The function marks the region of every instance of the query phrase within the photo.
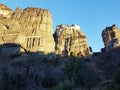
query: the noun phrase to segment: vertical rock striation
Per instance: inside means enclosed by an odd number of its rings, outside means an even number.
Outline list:
[[[89,54],[91,53],[89,49],[89,47],[86,40],[86,37],[83,32],[80,31],[80,27],[77,25],[67,26],[69,25],[58,25],[54,34],[55,44],[55,50],[57,54],[66,55],[71,55],[69,54],[74,53],[80,56],[90,55]]]
[[[114,48],[119,47],[120,45],[120,31],[116,25],[115,24],[109,27],[106,27],[102,32],[102,36],[105,47],[106,51],[107,52],[113,49]]]
[[[48,9],[34,8],[29,7],[23,10],[19,8],[17,8],[13,13],[8,7],[8,10],[3,13],[1,13],[0,14],[2,16],[6,17],[8,16],[4,15],[5,12],[12,12],[11,16],[9,16],[9,18],[3,18],[1,17],[0,22],[0,44],[9,43],[14,43],[19,44],[27,51],[32,52],[41,51],[39,52],[49,53],[54,52],[54,45],[55,47],[53,36],[52,37],[53,29],[52,18],[51,14]],[[2,4],[0,4],[0,7],[4,7],[4,5]],[[2,9],[0,9],[0,12],[2,12]]]

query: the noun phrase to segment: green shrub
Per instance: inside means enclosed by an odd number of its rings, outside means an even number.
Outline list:
[[[120,63],[118,63],[118,66],[117,66],[115,74],[113,78],[114,78],[114,82],[111,84],[105,86],[105,90],[120,90]]]
[[[105,90],[120,90],[120,86],[115,84],[108,84],[110,85],[106,85],[104,89]]]
[[[58,83],[54,88],[54,90],[74,90],[75,87],[75,83],[73,79],[71,80],[70,81],[67,77],[63,82]]]
[[[44,79],[41,84],[42,86],[42,87],[46,88],[55,86],[57,82],[54,77],[49,74],[51,73],[46,73],[46,75]],[[37,82],[39,81],[34,81]]]
[[[10,87],[11,82],[9,73],[8,72],[7,67],[4,67],[2,70],[3,74],[2,72],[2,79],[0,81],[0,90],[8,90]]]
[[[67,76],[69,80],[73,79],[75,82],[77,86],[82,85],[83,75],[83,67],[84,65],[83,60],[71,60],[67,62],[66,62],[64,71],[66,76]]]
[[[25,90],[25,86],[24,88],[25,84],[23,78],[22,79],[20,75],[10,76],[9,72],[8,72],[7,68],[3,68],[3,72],[2,79],[0,81],[0,90],[22,90],[23,87]]]
[[[12,54],[14,55],[10,55],[9,58],[12,59],[16,58],[17,57],[22,56],[19,54]]]
[[[117,68],[117,69],[115,73],[114,80],[117,85],[120,85],[120,66],[118,67]]]
[[[42,60],[42,62],[47,63],[54,65],[54,66],[59,65],[59,60],[57,59],[53,60],[49,60],[45,58],[45,59]]]
[[[76,74],[81,72],[83,65],[83,64],[82,60],[71,60],[67,62],[66,62],[64,71],[65,71],[66,76],[67,74],[68,79],[72,79],[72,77]]]

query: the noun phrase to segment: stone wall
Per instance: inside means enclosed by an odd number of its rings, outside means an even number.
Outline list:
[[[72,26],[64,25],[58,25],[56,28],[56,30],[54,34],[55,44],[56,42],[55,46],[55,50],[57,54],[64,55],[70,55],[72,52],[76,54],[77,55],[82,56],[89,55],[91,53],[89,47],[87,43],[85,34],[84,33],[80,31],[80,27],[77,25],[70,25]]]
[[[104,43],[106,51],[108,52],[108,51],[112,50],[112,49],[120,46],[120,31],[116,25],[115,24],[109,27],[106,27],[102,32],[103,43]]]
[[[53,30],[52,17],[50,11],[46,9],[37,8],[33,8],[29,7],[23,10],[19,8],[18,8],[13,12],[9,18],[3,18],[6,16],[3,14],[12,11],[8,8],[9,9],[3,13],[0,13],[1,16],[4,16],[4,17],[1,17],[0,22],[0,44],[9,43],[13,43],[20,44],[26,51],[30,52],[34,52],[38,51],[46,53],[49,53],[54,52],[54,47],[55,45],[54,40],[52,34],[53,34]],[[0,7],[4,7],[4,5],[2,4],[0,4]],[[2,9],[0,9],[0,12],[2,12]]]

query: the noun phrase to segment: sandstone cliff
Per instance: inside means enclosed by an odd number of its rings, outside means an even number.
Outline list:
[[[57,54],[67,55],[71,55],[69,54],[74,53],[80,56],[84,56],[89,54],[91,53],[89,49],[89,47],[86,40],[86,37],[83,32],[80,31],[80,27],[77,25],[67,26],[69,25],[58,25],[54,34],[55,44],[56,42],[55,46],[55,50]]]
[[[5,5],[4,5],[0,3],[0,17],[9,18],[10,18],[13,12],[12,10]]]
[[[1,15],[0,24],[0,44],[9,43],[13,43],[20,44],[22,47],[28,51],[33,52],[40,51],[46,53],[54,52],[54,40],[52,35],[53,31],[52,17],[50,11],[46,9],[37,8],[33,8],[29,7],[23,10],[19,8],[17,8],[14,12],[9,9],[9,8],[2,4],[0,4],[0,17]],[[8,18],[3,18],[6,17]]]
[[[109,27],[106,27],[102,32],[102,36],[105,47],[105,48],[107,52],[114,48],[115,48],[120,46],[120,31],[116,25],[115,24]]]

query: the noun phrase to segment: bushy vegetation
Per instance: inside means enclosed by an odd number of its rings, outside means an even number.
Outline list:
[[[106,85],[105,89],[108,90],[120,90],[120,63],[118,63],[117,68],[115,74],[113,78],[114,78],[113,81],[113,83]]]
[[[84,88],[82,89],[90,90],[98,85],[100,85],[100,75],[103,76],[107,77],[105,76],[109,75],[106,79],[108,80],[112,78],[113,78],[113,73],[114,75],[113,83],[111,83],[107,85],[105,85],[104,89],[100,89],[103,90],[120,90],[120,65],[119,63],[116,70],[116,66],[118,62],[118,60],[114,60],[113,56],[111,55],[115,55],[114,57],[117,55],[115,54],[107,53],[108,55],[104,54],[106,55],[102,54],[101,56],[98,56],[99,54],[97,56],[81,57],[76,57],[76,54],[73,52],[70,57],[67,56],[63,57],[55,55],[40,55],[35,53],[31,54],[29,54],[29,53],[22,56],[16,55],[10,56],[12,57],[7,59],[9,60],[1,60],[1,62],[0,63],[5,63],[0,65],[2,66],[0,68],[1,73],[0,80],[0,90],[30,90],[34,88],[34,90],[40,90],[44,89],[49,90],[78,90]],[[5,64],[6,64],[7,68],[4,68],[4,64]],[[4,70],[1,70],[2,67],[3,69]]]
[[[120,86],[120,62],[117,67],[117,69],[115,73],[114,80],[116,84]]]
[[[42,60],[42,62],[47,63],[54,65],[54,66],[59,65],[59,60],[57,58],[52,60],[45,58]]]
[[[120,90],[120,86],[119,86],[115,84],[109,84],[105,86],[104,90]]]
[[[62,82],[60,82],[52,89],[57,90],[74,90],[75,88],[75,83],[73,79],[71,80],[70,80],[66,77],[64,81]]]
[[[10,55],[9,58],[12,59],[16,58],[17,57],[22,56],[19,54],[12,54],[14,55]]]
[[[42,85],[44,88],[51,87],[55,86],[57,82],[55,79],[55,78],[48,74],[47,73],[44,79],[41,84],[42,84]]]
[[[25,85],[24,81],[21,77],[21,75],[11,76],[10,75],[8,71],[7,72],[7,68],[3,68],[3,72],[2,79],[0,81],[0,90],[22,90],[24,88],[25,90]]]
[[[82,80],[83,76],[83,70],[84,64],[83,60],[78,60],[74,59],[72,60],[68,60],[70,61],[66,62],[64,72],[66,76],[68,79],[68,80],[72,81],[71,80],[75,83],[75,86],[79,86],[83,84],[83,80],[82,82],[83,78]]]

